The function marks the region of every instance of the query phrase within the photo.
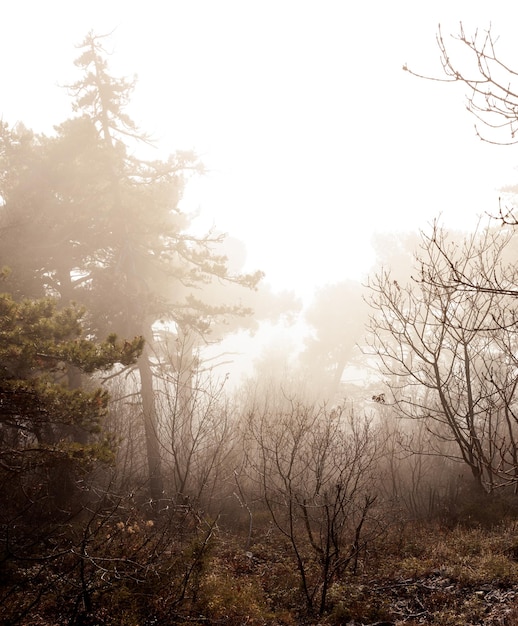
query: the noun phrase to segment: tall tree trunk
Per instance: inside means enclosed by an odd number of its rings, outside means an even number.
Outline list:
[[[140,389],[142,404],[144,424],[149,478],[150,496],[154,503],[163,497],[163,480],[161,464],[160,445],[158,433],[158,419],[154,397],[153,376],[150,361],[150,349],[149,344],[147,341],[143,351],[138,361],[138,367],[140,378],[141,389]]]

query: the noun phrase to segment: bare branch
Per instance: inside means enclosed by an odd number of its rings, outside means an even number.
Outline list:
[[[509,64],[500,59],[496,51],[496,41],[490,27],[483,31],[476,30],[473,36],[467,36],[461,21],[459,28],[459,34],[451,38],[467,50],[471,60],[470,67],[464,67],[465,61],[458,60],[458,55],[453,54],[443,35],[440,24],[436,37],[441,63],[445,78],[428,76],[410,69],[405,63],[402,69],[419,78],[439,82],[464,84],[468,89],[466,108],[485,129],[501,131],[511,139],[487,135],[475,124],[476,135],[484,142],[499,145],[513,145],[518,143],[518,72],[512,69]]]

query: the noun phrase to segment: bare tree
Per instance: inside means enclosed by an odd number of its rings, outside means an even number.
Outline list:
[[[218,378],[211,368],[202,364],[199,349],[194,347],[194,341],[189,333],[179,332],[174,342],[167,335],[164,341],[155,342],[155,348],[160,352],[156,363],[157,392],[156,397],[160,415],[160,438],[163,443],[164,464],[168,468],[169,488],[175,501],[189,503],[194,506],[201,506],[207,511],[217,501],[215,514],[220,512],[222,494],[226,485],[229,491],[225,495],[230,497],[234,486],[233,468],[227,461],[233,450],[234,437],[231,402],[225,390],[226,377]]]
[[[470,289],[455,279],[457,273],[466,278],[466,282],[476,284],[481,276],[491,276],[506,272],[504,253],[509,242],[509,232],[486,230],[466,239],[462,244],[448,240],[447,235],[435,225],[431,237],[424,236],[420,256],[417,261],[418,280],[405,286],[394,280],[389,272],[381,271],[370,282],[371,297],[370,302],[374,310],[370,325],[370,349],[380,360],[381,368],[390,389],[389,400],[401,417],[423,420],[436,442],[442,442],[436,452],[462,461],[468,466],[477,485],[489,492],[506,485],[517,485],[516,445],[518,429],[516,387],[517,368],[513,302],[507,294],[496,290]]]

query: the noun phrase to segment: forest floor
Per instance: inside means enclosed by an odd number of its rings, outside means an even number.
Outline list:
[[[489,581],[478,584],[470,584],[454,579],[439,570],[424,576],[380,581],[371,581],[368,586],[369,604],[382,608],[385,618],[372,623],[367,614],[367,620],[353,619],[344,622],[349,626],[363,626],[367,624],[403,626],[413,626],[427,624],[438,624],[442,626],[465,626],[469,625],[500,626],[516,626],[518,622],[518,592],[516,584],[497,581]]]
[[[343,626],[414,626],[428,624],[443,626],[518,626],[518,525],[514,522],[491,528],[445,528],[431,524],[416,525],[393,537],[370,555],[361,571],[346,575],[331,587],[328,598],[328,611],[320,619],[304,620],[293,611],[288,609],[290,580],[294,589],[297,585],[297,573],[284,564],[278,547],[252,546],[246,556],[227,555],[224,559],[227,572],[231,561],[233,587],[242,602],[248,602],[246,622],[249,626],[261,624],[271,626],[301,624]],[[264,600],[272,611],[268,617],[264,611]],[[264,594],[259,602],[257,591],[260,587]]]
[[[213,543],[202,560],[189,560],[199,544],[193,543],[181,558],[154,549],[150,539],[156,531],[155,526],[131,525],[132,533],[121,530],[117,536],[124,553],[132,551],[130,560],[119,559],[110,551],[101,563],[117,563],[111,580],[91,578],[92,584],[103,584],[103,594],[90,594],[95,606],[88,614],[72,613],[70,607],[58,599],[78,592],[64,579],[74,573],[74,568],[54,570],[39,566],[37,576],[17,570],[11,574],[11,591],[5,594],[15,609],[25,606],[24,596],[19,598],[22,582],[28,598],[35,597],[38,602],[22,619],[2,620],[6,607],[0,606],[0,623],[28,626],[60,626],[65,623],[86,626],[286,626],[518,626],[518,520],[509,520],[490,526],[413,522],[385,524],[382,533],[372,534],[357,561],[330,582],[324,609],[319,616],[319,595],[322,589],[319,563],[309,545],[301,548],[309,584],[314,591],[313,611],[308,611],[307,600],[301,590],[301,578],[289,539],[274,532],[271,526],[258,527],[248,539],[235,528],[216,531]],[[123,565],[135,564],[142,555],[151,575],[146,583],[130,574],[123,580]],[[191,572],[192,584],[188,593],[182,585],[186,571]],[[179,593],[183,593],[184,603],[179,603]]]

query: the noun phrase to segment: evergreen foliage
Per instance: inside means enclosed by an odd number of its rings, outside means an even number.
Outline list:
[[[77,308],[58,309],[56,301],[51,299],[15,301],[9,294],[0,294],[0,495],[2,502],[0,513],[1,570],[13,563],[44,559],[62,544],[64,525],[83,509],[87,492],[87,477],[91,471],[114,460],[114,443],[103,427],[109,400],[107,391],[91,382],[88,388],[71,388],[68,369],[73,367],[81,375],[110,370],[117,365],[127,366],[135,362],[142,350],[143,340],[139,337],[131,341],[120,341],[113,335],[103,342],[96,342],[83,337],[81,322],[83,311]]]

